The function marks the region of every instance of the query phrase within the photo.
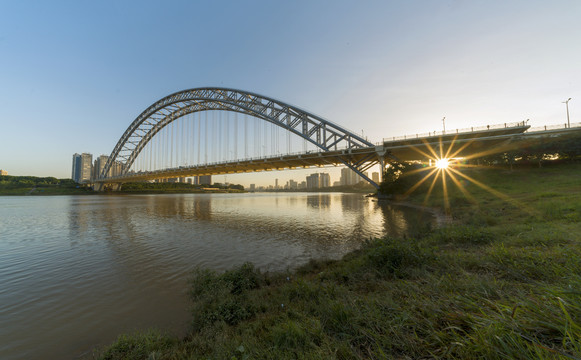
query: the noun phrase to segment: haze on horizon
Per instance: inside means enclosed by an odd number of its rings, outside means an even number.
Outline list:
[[[581,2],[572,0],[544,1],[420,1],[392,2],[305,1],[283,2],[256,1],[227,3],[174,1],[169,4],[151,1],[81,3],[60,1],[44,2],[0,2],[0,167],[15,175],[70,177],[72,153],[109,154],[126,128],[145,108],[166,95],[184,89],[208,86],[228,87],[259,93],[297,106],[365,136],[373,143],[387,137],[441,130],[444,115],[447,129],[529,120],[533,126],[567,122],[564,101],[572,97],[569,107],[572,124],[581,121],[581,48],[577,45],[581,36]],[[230,182],[266,184],[304,177],[294,170],[281,172],[228,176]]]

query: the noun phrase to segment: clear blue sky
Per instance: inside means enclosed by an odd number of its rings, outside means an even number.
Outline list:
[[[581,1],[559,1],[444,1],[71,1],[0,1],[0,168],[14,175],[70,177],[72,153],[109,154],[124,130],[142,110],[163,96],[183,89],[207,86],[223,86],[256,92],[294,104],[357,132],[363,130],[370,140],[441,129],[444,115],[448,129],[531,119],[532,126],[566,122],[564,99],[570,98],[571,122],[581,122]]]

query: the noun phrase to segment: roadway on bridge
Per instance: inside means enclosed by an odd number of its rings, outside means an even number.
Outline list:
[[[120,176],[95,181],[101,183],[117,183],[132,182],[168,178],[209,175],[232,174],[265,171],[330,166],[342,166],[346,160],[354,164],[366,164],[372,166],[380,162],[399,161],[425,161],[446,156],[460,158],[479,157],[508,151],[513,149],[534,146],[543,142],[573,137],[581,137],[581,127],[531,132],[526,132],[530,126],[523,125],[512,127],[489,129],[479,131],[463,132],[385,141],[375,146],[356,149],[349,149],[302,153],[241,160],[237,161],[208,164],[144,172],[130,173]]]

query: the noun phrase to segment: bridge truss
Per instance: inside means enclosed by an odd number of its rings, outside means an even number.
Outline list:
[[[364,172],[378,163],[383,166],[385,152],[370,151],[375,146],[360,136],[318,116],[286,103],[254,93],[233,89],[211,87],[185,90],[164,97],[147,108],[132,122],[120,138],[99,175],[98,182],[122,182],[134,177],[130,170],[138,157],[151,142],[155,135],[160,134],[167,126],[188,115],[201,112],[220,111],[232,112],[259,119],[300,138],[316,147],[320,153],[334,153],[334,163],[344,165],[350,168],[371,184],[378,187]],[[122,170],[115,176],[111,176],[111,170],[114,164],[120,164]],[[191,169],[192,174],[200,172],[201,164],[191,165],[187,167]],[[361,149],[367,149],[362,156]]]

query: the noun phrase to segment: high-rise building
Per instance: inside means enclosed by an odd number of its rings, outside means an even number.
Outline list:
[[[73,181],[78,182],[80,182],[78,180],[80,177],[80,169],[81,169],[80,165],[81,159],[81,155],[77,153],[75,153],[72,158],[72,173],[71,177]]]
[[[275,184],[274,189],[279,189],[278,181],[278,177],[276,180],[275,178]]]
[[[81,182],[87,182],[91,181],[92,167],[93,164],[92,159],[92,154],[88,153],[85,153],[81,154]]]
[[[320,180],[319,173],[315,173],[306,177],[306,186],[308,190],[316,189],[320,188]]]
[[[367,172],[363,172],[363,175],[368,178],[369,178],[369,173]],[[361,182],[364,181],[363,178],[359,178],[358,177],[357,182]]]
[[[306,177],[306,188],[310,190],[313,189],[317,189],[321,188],[330,187],[330,175],[327,173],[315,173]]]
[[[340,182],[342,186],[348,185],[352,185],[350,183],[350,172],[349,174],[350,169],[348,168],[342,168],[341,171]]]
[[[91,181],[92,169],[92,154],[86,153],[80,154],[76,153],[73,155],[72,174],[72,178],[75,182],[80,183],[87,182]]]
[[[110,174],[110,176],[117,176],[122,174],[123,166],[123,164],[119,161],[114,161],[109,172]]]
[[[101,155],[94,161],[93,170],[93,174],[92,178],[95,180],[100,178],[101,176],[102,171],[104,168],[106,164],[109,157],[105,155]],[[110,176],[111,172],[110,168],[108,175],[106,176]]]
[[[358,183],[360,179],[359,175],[349,168],[343,168],[342,170],[341,168],[341,173],[340,182],[342,186],[350,185],[354,185]]]
[[[354,185],[359,183],[362,179],[355,171],[351,171],[351,184],[353,184]]]
[[[330,186],[331,183],[330,176],[328,173],[320,173],[319,180],[319,184],[321,188],[331,187]]]
[[[200,185],[210,185],[212,184],[211,175],[203,175],[198,177],[199,181],[198,179]]]
[[[379,179],[379,172],[373,172],[372,175],[372,181],[373,181],[378,184],[379,184],[380,180]]]
[[[254,184],[250,184],[249,191],[255,191],[256,189],[256,185]]]
[[[291,179],[291,181],[290,179],[288,183],[289,185],[289,189],[294,190],[296,190],[298,187],[298,183],[295,181]]]

